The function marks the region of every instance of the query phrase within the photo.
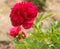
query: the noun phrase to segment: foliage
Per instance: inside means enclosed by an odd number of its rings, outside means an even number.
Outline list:
[[[60,20],[59,20],[56,22],[53,20],[52,19],[50,23],[49,21],[48,28],[45,29],[42,27],[43,25],[42,21],[45,20],[45,19],[50,17],[51,15],[52,17],[52,14],[44,15],[44,13],[41,13],[36,19],[36,20],[33,25],[32,28],[33,31],[29,34],[27,38],[19,41],[15,40],[14,42],[16,45],[17,46],[11,49],[60,49]]]

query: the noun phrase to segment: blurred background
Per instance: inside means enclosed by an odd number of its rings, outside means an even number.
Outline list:
[[[40,12],[42,12],[51,13],[55,15],[52,17],[55,21],[60,19],[60,0],[39,0],[41,1],[37,0],[1,0],[0,3],[0,49],[9,49],[11,47],[10,40],[8,34],[8,30],[11,26],[10,20],[9,17],[11,7],[17,2],[28,1],[32,1],[36,6],[40,14]],[[46,23],[50,22],[46,20],[45,20]],[[45,25],[46,27],[46,24]]]

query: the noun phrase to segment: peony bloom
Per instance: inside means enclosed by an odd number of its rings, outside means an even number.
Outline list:
[[[37,15],[37,11],[36,7],[31,3],[33,2],[23,2],[21,3],[17,3],[11,8],[10,19],[13,26],[18,26],[22,25],[25,29],[28,29],[32,27],[33,22],[35,19]]]
[[[26,34],[23,32],[22,32],[20,27],[15,28],[15,27],[11,28],[10,27],[9,34],[10,36],[18,39],[23,39],[21,38],[25,39],[26,38]]]

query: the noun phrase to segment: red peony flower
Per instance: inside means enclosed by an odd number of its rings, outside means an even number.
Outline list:
[[[30,2],[24,2],[20,3],[16,3],[12,9],[11,10],[10,19],[13,26],[18,26],[22,25],[25,29],[31,28],[32,25],[34,20],[35,20],[35,19],[37,15],[37,10],[35,6]]]
[[[19,27],[15,28],[15,27],[11,28],[10,27],[9,34],[9,35],[15,38],[17,37],[17,39],[21,39],[21,38],[25,39],[26,37],[26,33],[21,31],[21,28]]]

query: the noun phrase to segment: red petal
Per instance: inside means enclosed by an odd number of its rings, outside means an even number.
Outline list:
[[[16,30],[17,32],[21,31],[21,27],[19,25]]]
[[[33,23],[25,23],[21,25],[26,29],[27,29],[31,28]]]

